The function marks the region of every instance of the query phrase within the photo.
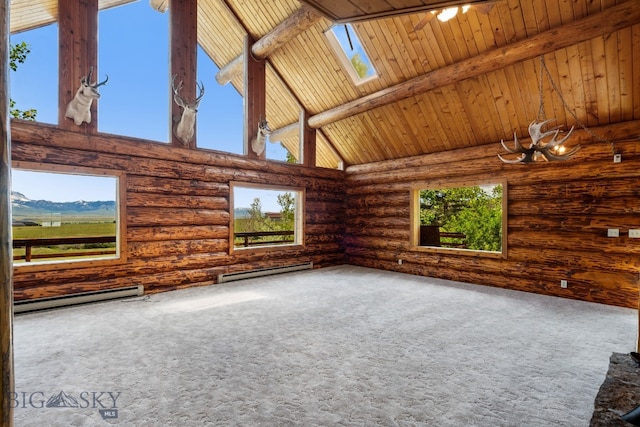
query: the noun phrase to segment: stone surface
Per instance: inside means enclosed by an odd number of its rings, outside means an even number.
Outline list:
[[[640,366],[629,354],[613,353],[610,359],[610,363],[606,378],[599,390],[594,403],[594,411],[590,426],[593,427],[629,427],[631,424],[621,419],[621,416],[631,411],[640,405]]]

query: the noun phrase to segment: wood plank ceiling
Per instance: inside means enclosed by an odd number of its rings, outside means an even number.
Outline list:
[[[337,23],[349,23],[362,20],[367,20],[419,12],[429,11],[456,6],[460,6],[469,4],[486,2],[489,0],[379,0],[375,1],[367,0],[347,0],[343,1],[327,0],[300,0],[304,3],[308,4],[325,15],[329,19]]]
[[[561,96],[546,78],[542,81],[545,118],[556,118],[555,125],[595,127],[640,119],[640,20],[637,0],[497,0],[491,8],[473,8],[445,22],[430,18],[431,12],[419,12],[383,18],[353,22],[353,29],[369,54],[379,77],[359,85],[354,84],[332,49],[325,33],[334,23],[317,12],[310,26],[280,46],[271,50],[267,58],[267,118],[272,129],[282,129],[299,121],[301,108],[310,116],[310,126],[319,127],[317,161],[319,166],[334,167],[340,159],[347,165],[360,164],[488,144],[499,144],[501,139],[526,138],[528,124],[539,116],[540,51]],[[200,0],[198,8],[198,40],[221,70],[242,54],[245,33],[257,41],[266,36],[300,9],[310,7],[295,0],[246,1],[242,0]],[[12,31],[16,31],[43,24],[43,18],[30,20],[29,8],[54,16],[55,0],[12,0]],[[613,14],[602,23],[616,28],[611,32],[585,37],[586,30],[563,30],[590,17],[595,19],[624,7],[625,14]],[[327,121],[321,113],[332,112],[346,104],[362,108],[357,114],[350,113]],[[376,103],[399,88],[407,93],[392,102],[375,107]],[[297,156],[297,135],[282,141]],[[231,83],[242,93],[243,75],[233,75]],[[508,60],[516,52],[522,59]],[[592,25],[589,30],[596,34],[599,30]],[[476,76],[473,70],[487,69]]]

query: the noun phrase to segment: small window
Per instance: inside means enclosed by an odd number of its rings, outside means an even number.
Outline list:
[[[232,196],[231,235],[231,251],[235,250],[279,247],[303,244],[303,234],[302,230],[304,190],[299,188],[287,188],[239,183],[231,183]]]
[[[427,186],[414,189],[412,200],[414,205],[411,210],[413,229],[412,237],[413,241],[412,247],[419,250],[423,249],[451,251],[451,250],[475,254],[479,252],[490,255],[506,256],[506,184],[499,182],[445,186]]]
[[[355,30],[351,24],[335,25],[325,32],[331,45],[343,66],[357,86],[373,79],[377,78],[377,74],[366,52],[357,35]]]
[[[113,171],[87,170],[75,168],[52,168],[48,165],[19,163],[12,170],[12,225],[14,266],[38,269],[57,268],[63,263],[65,268],[110,260],[123,261],[124,210],[120,204],[120,189],[124,187],[124,176],[114,175]]]

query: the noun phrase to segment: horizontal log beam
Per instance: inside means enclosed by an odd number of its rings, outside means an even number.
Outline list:
[[[277,142],[285,140],[285,139],[298,136],[300,131],[300,125],[299,121],[294,123],[286,126],[272,131],[269,137],[270,142]]]
[[[275,27],[263,37],[255,42],[251,48],[251,53],[255,59],[265,59],[276,50],[315,24],[322,18],[321,14],[311,7],[307,5],[302,5],[299,9]],[[242,72],[244,61],[244,55],[240,55],[234,59],[220,70],[216,76],[216,81],[221,85],[226,84]]]
[[[357,99],[315,115],[309,118],[308,125],[313,128],[319,128],[349,117],[414,96],[419,95],[434,89],[486,74],[516,63],[527,60],[604,35],[610,34],[621,29],[640,23],[640,9],[635,1],[630,1],[610,8],[602,12],[538,34],[505,47],[494,50],[442,68]]]
[[[478,159],[484,157],[493,157],[497,158],[497,154],[504,152],[498,140],[494,143],[431,154],[414,156],[400,159],[394,159],[371,163],[347,166],[346,171],[348,175],[360,175],[366,173],[385,172],[391,170],[395,170],[411,168],[423,168],[464,159]],[[591,132],[576,128],[572,136],[572,143],[584,145],[582,151],[594,138],[592,132],[609,141],[617,141],[640,138],[640,120],[636,120],[589,128]],[[521,140],[522,144],[528,145],[530,138]]]
[[[234,78],[239,75],[243,72],[244,64],[244,55],[239,55],[226,65],[219,70],[215,77],[218,84],[223,85],[227,84]]]

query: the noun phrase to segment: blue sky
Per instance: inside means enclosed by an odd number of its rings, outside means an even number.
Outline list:
[[[108,74],[109,82],[100,88],[98,131],[103,132],[138,137],[166,143],[169,139],[170,78],[169,73],[169,13],[162,14],[155,11],[145,0],[99,12],[99,52],[97,77],[101,82]],[[56,124],[57,120],[58,76],[58,27],[54,24],[42,28],[12,35],[11,43],[26,41],[31,50],[25,63],[18,66],[18,71],[10,73],[11,96],[19,109],[38,109],[37,121]],[[199,106],[197,142],[199,148],[243,154],[243,98],[231,84],[221,86],[214,80],[218,69],[202,49],[198,48],[198,79],[205,85],[205,94]],[[42,176],[14,171],[12,178],[12,189],[32,199],[43,199],[60,201],[89,200],[113,200],[113,182],[103,185],[93,180],[91,185],[79,185],[72,191],[65,191],[74,187],[58,174],[49,175],[43,184]],[[279,144],[267,143],[267,159],[284,160],[286,152]],[[237,199],[237,205],[249,205],[253,199],[248,200]],[[270,210],[273,206],[261,197],[263,207]]]

